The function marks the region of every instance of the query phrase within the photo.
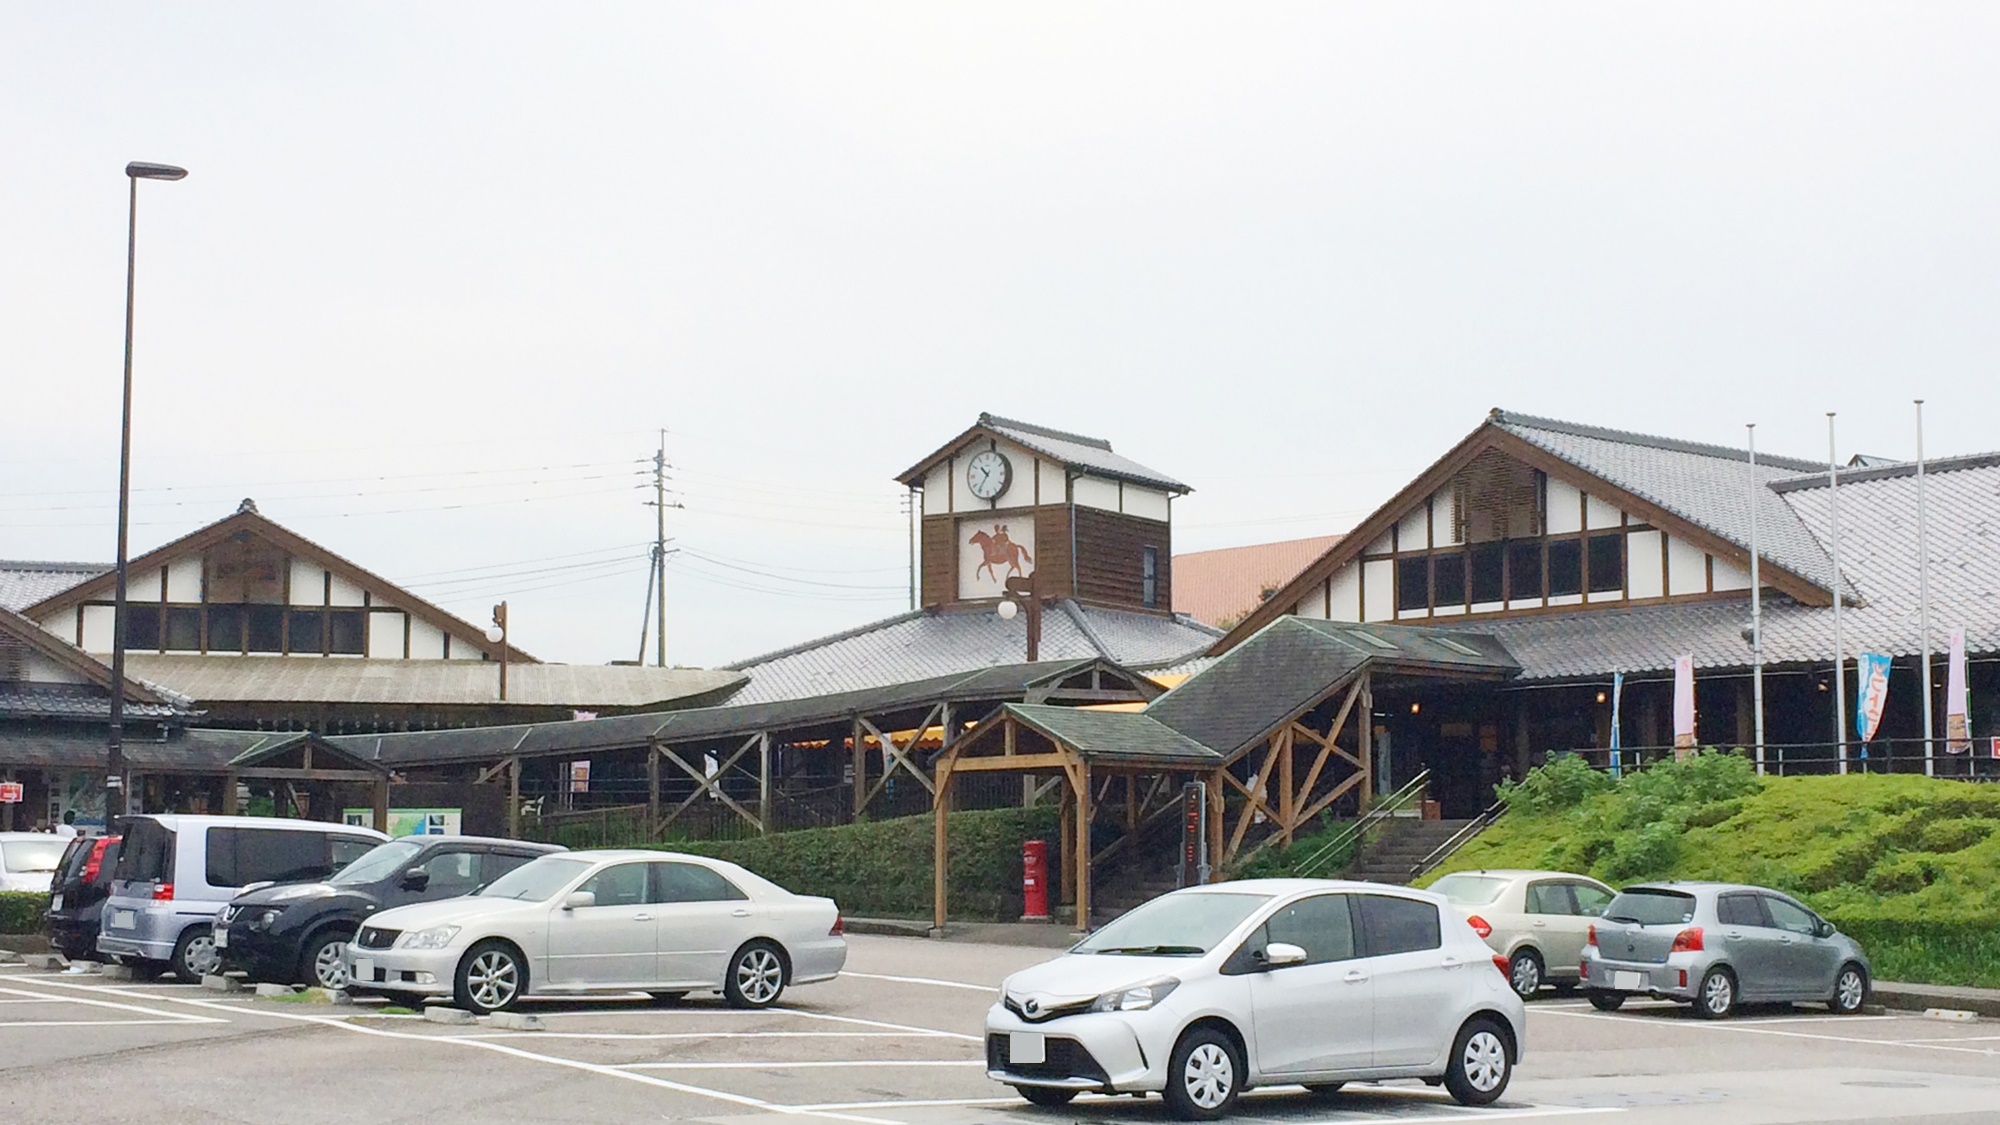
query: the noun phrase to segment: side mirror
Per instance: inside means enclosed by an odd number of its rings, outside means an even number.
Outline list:
[[[1817,921],[1815,932],[1817,937],[1824,939],[1834,937],[1838,929],[1831,923],[1822,919]]]
[[[405,872],[400,883],[402,889],[415,892],[422,892],[427,888],[430,880],[429,871],[420,865]]]
[[[1268,968],[1275,968],[1304,963],[1307,959],[1307,951],[1296,945],[1279,942],[1273,942],[1266,945],[1264,952],[1265,963]]]
[[[594,906],[596,901],[594,893],[585,891],[575,891],[566,896],[562,904],[562,909],[566,911]]]

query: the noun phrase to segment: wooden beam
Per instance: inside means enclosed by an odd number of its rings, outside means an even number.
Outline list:
[[[503,759],[481,770],[474,778],[474,785],[489,783],[507,768],[510,759]]]
[[[221,814],[227,816],[233,816],[238,814],[238,792],[239,776],[234,770],[224,776],[224,788],[221,805]],[[8,811],[11,816],[12,807],[10,804]]]
[[[866,773],[866,747],[862,724],[857,716],[851,724],[850,734],[852,782],[852,819],[858,822],[865,812],[867,790]]]
[[[1059,904],[1069,904],[1074,902],[1074,857],[1076,849],[1074,826],[1074,806],[1066,793],[1059,803]],[[1068,788],[1068,779],[1066,775],[1064,788]]]
[[[1226,769],[1215,770],[1208,789],[1209,814],[1207,818],[1209,842],[1208,854],[1212,880],[1221,871],[1226,803],[1222,778],[1229,776]]]
[[[390,780],[385,776],[377,781],[374,787],[373,814],[375,830],[386,834],[389,830],[390,808]]]
[[[772,810],[771,737],[768,730],[759,733],[759,812],[758,829],[760,834],[769,834]]]
[[[1077,928],[1087,934],[1090,930],[1091,853],[1090,828],[1093,821],[1093,804],[1089,761],[1079,758],[1076,765],[1078,811],[1076,820],[1080,839],[1076,854],[1077,867],[1076,906]]]
[[[386,774],[372,771],[353,770],[303,769],[270,767],[247,767],[237,771],[239,777],[248,778],[293,781],[348,781],[371,782],[388,779]]]
[[[1275,744],[1267,743],[1266,753],[1253,786],[1245,787],[1231,775],[1225,775],[1248,798],[1229,842],[1227,852],[1232,857],[1240,846],[1257,811],[1262,810],[1269,819],[1277,819],[1265,795],[1270,774],[1280,755]]]
[[[649,740],[646,751],[647,764],[648,797],[647,830],[646,837],[648,841],[657,840],[660,830],[661,784],[659,747],[657,743]]]
[[[510,838],[518,839],[520,835],[519,828],[520,804],[521,760],[517,757],[506,759],[509,775],[509,795],[506,822],[507,831]]]
[[[935,798],[935,783],[906,754],[914,750],[923,734],[941,714],[941,705],[934,705],[911,733],[907,743],[900,747],[892,737],[879,729],[865,716],[856,716],[857,723],[876,738],[885,751],[887,764],[882,778],[868,791],[863,803],[863,810],[885,786],[899,767],[910,773]]]
[[[1373,743],[1372,739],[1373,725],[1372,673],[1364,673],[1359,704],[1364,718],[1357,731],[1357,749],[1364,781],[1357,796],[1357,809],[1359,814],[1366,814],[1371,807],[1375,787]]]
[[[961,772],[1004,772],[1067,768],[1074,761],[1068,753],[1059,751],[1053,753],[1025,754],[1012,757],[969,757],[959,760],[954,768]]]
[[[942,930],[947,921],[949,860],[948,853],[948,817],[952,794],[953,772],[949,761],[940,760],[936,787],[933,791],[934,829],[934,861],[933,865],[934,895],[933,924],[935,929]]]
[[[1292,728],[1287,728],[1274,736],[1274,744],[1281,746],[1281,758],[1279,766],[1279,813],[1277,834],[1285,845],[1289,845],[1292,840],[1295,806],[1294,802],[1295,764],[1294,750],[1295,740]]]
[[[752,734],[727,759],[719,764],[714,778],[710,778],[703,772],[663,745],[662,753],[696,782],[696,789],[662,820],[662,828],[671,823],[705,793],[710,793],[751,825],[759,825],[759,819],[727,794],[720,786],[720,779],[750,750],[759,745],[762,734]]]
[[[1350,776],[1334,787],[1333,790],[1307,808],[1302,819],[1308,820],[1330,805],[1341,796],[1364,780],[1366,775],[1358,773]]]

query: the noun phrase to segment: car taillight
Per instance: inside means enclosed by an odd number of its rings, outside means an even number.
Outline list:
[[[844,935],[844,920],[838,913],[834,922],[828,933],[829,937],[838,937]]]
[[[1598,945],[1596,929],[1593,923],[1587,927],[1587,932],[1585,946],[1594,947]]]
[[[1496,954],[1491,959],[1496,969],[1506,978],[1511,979],[1511,967],[1509,958],[1503,955]]]
[[[1704,950],[1704,935],[1701,927],[1696,926],[1682,930],[1674,938],[1670,948],[1670,952],[1699,952]]]
[[[153,901],[170,901],[174,899],[174,883],[160,883],[155,886],[152,896]]]
[[[84,867],[81,878],[84,883],[94,883],[100,874],[102,860],[105,852],[109,846],[109,840],[99,840],[94,844]]]
[[[1468,917],[1468,922],[1476,934],[1482,939],[1490,937],[1493,928],[1483,918],[1475,914]]]

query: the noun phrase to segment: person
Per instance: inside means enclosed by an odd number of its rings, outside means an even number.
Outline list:
[[[76,814],[74,808],[63,811],[61,822],[55,827],[54,832],[58,837],[76,837],[79,833],[75,826]]]

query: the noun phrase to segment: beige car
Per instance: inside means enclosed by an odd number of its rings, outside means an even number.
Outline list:
[[[1545,983],[1568,989],[1578,982],[1579,966],[1589,930],[1616,894],[1610,887],[1586,876],[1552,871],[1514,870],[1484,870],[1453,873],[1440,878],[1429,889],[1445,896],[1494,952],[1508,958],[1508,978],[1514,990],[1525,999],[1534,996]]]

